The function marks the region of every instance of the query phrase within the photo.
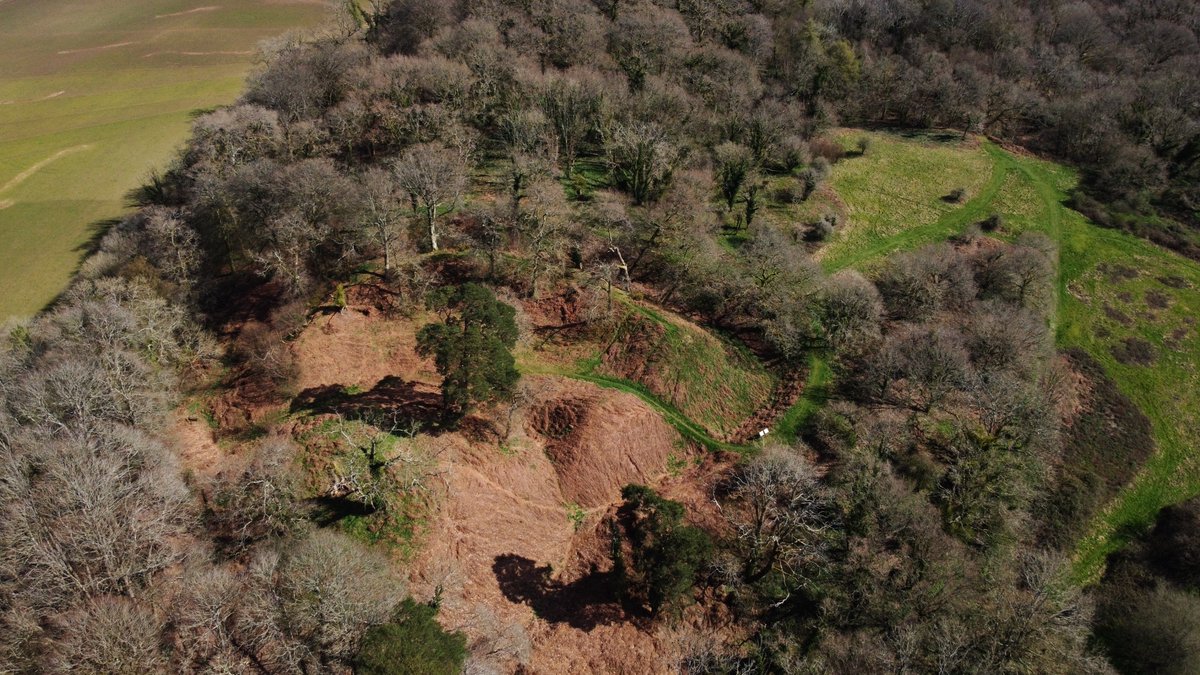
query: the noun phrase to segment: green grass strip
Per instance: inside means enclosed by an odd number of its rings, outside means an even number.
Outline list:
[[[810,357],[809,369],[805,387],[800,397],[775,423],[772,431],[789,444],[796,441],[800,432],[810,419],[828,400],[829,388],[832,378],[832,372],[827,356],[813,353]]]

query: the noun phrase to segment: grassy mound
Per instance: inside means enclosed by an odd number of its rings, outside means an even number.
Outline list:
[[[744,421],[769,402],[774,383],[772,375],[755,359],[739,346],[718,338],[681,318],[630,301],[626,315],[618,322],[612,338],[599,355],[592,370],[594,374],[622,379],[637,383],[701,424],[716,436],[728,438]]]
[[[1151,425],[1147,417],[1106,375],[1102,366],[1085,351],[1075,348],[1066,352],[1073,368],[1087,379],[1087,405],[1064,435],[1063,460],[1052,489],[1041,501],[1039,511],[1044,514],[1042,538],[1058,547],[1068,548],[1083,535],[1090,521],[1099,509],[1130,481],[1155,448]]]
[[[557,326],[557,312],[534,320],[535,332],[544,337],[530,348],[518,348],[515,353],[521,373],[559,375],[634,394],[660,414],[687,439],[711,449],[744,450],[733,433],[754,414],[771,403],[776,378],[745,349],[667,311],[634,300],[619,292],[614,292],[612,316],[598,329],[594,326],[567,336]]]

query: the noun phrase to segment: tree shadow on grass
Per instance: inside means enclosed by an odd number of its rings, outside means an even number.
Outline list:
[[[338,414],[350,417],[365,417],[373,414],[384,413],[393,419],[420,423],[422,427],[427,429],[440,426],[443,421],[442,397],[435,392],[419,390],[416,383],[406,381],[398,377],[389,375],[382,379],[372,389],[359,393],[351,393],[339,385],[327,385],[305,389],[294,398],[289,409],[291,413],[305,412],[317,414]]]
[[[572,627],[588,632],[601,625],[609,625],[625,621],[629,618],[616,598],[615,587],[615,575],[611,572],[593,572],[575,581],[564,583],[552,579],[550,565],[538,566],[533,560],[514,554],[504,554],[495,557],[493,567],[500,589],[509,601],[530,606],[539,617],[551,623],[566,623]]]
[[[304,504],[308,509],[308,515],[311,520],[320,527],[327,527],[335,524],[346,518],[353,516],[365,517],[374,513],[376,509],[352,499],[323,495],[305,500]]]

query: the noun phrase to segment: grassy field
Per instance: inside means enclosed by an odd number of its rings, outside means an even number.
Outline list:
[[[888,254],[943,240],[994,212],[1005,217],[1003,237],[1012,238],[1025,231],[1041,231],[1060,242],[1059,290],[1053,319],[1059,347],[1081,347],[1099,361],[1122,392],[1140,406],[1152,421],[1158,449],[1130,485],[1098,515],[1076,550],[1074,572],[1078,583],[1093,583],[1103,571],[1106,556],[1150,524],[1160,508],[1200,493],[1200,458],[1197,414],[1200,409],[1200,326],[1200,265],[1122,232],[1099,228],[1062,204],[1078,178],[1064,167],[1007,151],[991,143],[972,144],[954,140],[872,133],[872,149],[865,158],[851,157],[835,166],[831,182],[854,218],[821,253],[822,266],[831,271],[851,267],[870,270]],[[972,186],[965,202],[948,209],[939,194],[951,183]],[[780,422],[805,418],[818,403],[806,396]],[[938,157],[937,163],[923,163],[916,159],[927,154]],[[843,132],[844,137],[858,138],[859,132]],[[815,371],[822,384],[828,374]]]
[[[976,141],[963,139],[956,135],[926,133],[905,135],[869,134],[872,146],[864,156],[851,155],[836,164],[829,182],[844,204],[849,218],[817,254],[823,265],[831,269],[862,265],[880,257],[890,250],[906,245],[906,238],[915,230],[926,225],[956,218],[968,207],[989,199],[994,190],[995,175],[990,173],[991,163]],[[865,134],[844,130],[836,136],[846,147]],[[953,203],[946,198],[954,190],[963,190],[961,203]]]
[[[124,195],[143,180],[153,168],[163,166],[186,135],[192,111],[232,101],[241,90],[259,41],[297,27],[312,25],[330,12],[327,3],[317,0],[246,0],[220,5],[189,0],[0,0],[0,318],[34,313],[57,295],[76,268],[83,248],[103,221],[120,216],[125,210]]]

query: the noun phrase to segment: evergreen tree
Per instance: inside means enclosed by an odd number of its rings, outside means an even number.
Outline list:
[[[436,621],[437,608],[406,599],[399,606],[391,622],[371,628],[364,637],[363,644],[358,656],[356,672],[371,675],[399,675],[411,673],[421,673],[431,675],[453,675],[460,673],[467,654],[465,637],[459,632],[447,633]]]
[[[623,488],[625,533],[632,549],[627,561],[618,542],[614,540],[612,555],[622,595],[626,601],[646,604],[652,614],[658,614],[662,609],[678,607],[711,554],[711,542],[703,530],[684,524],[684,504],[661,497],[650,487],[630,484]]]
[[[504,398],[511,392],[519,377],[511,351],[518,335],[513,308],[497,299],[489,289],[473,282],[458,286],[444,287],[431,294],[427,301],[428,308],[444,313],[443,321],[426,325],[418,332],[418,353],[434,357],[437,370],[444,378],[442,391],[445,413],[452,418],[462,418],[473,403]]]

